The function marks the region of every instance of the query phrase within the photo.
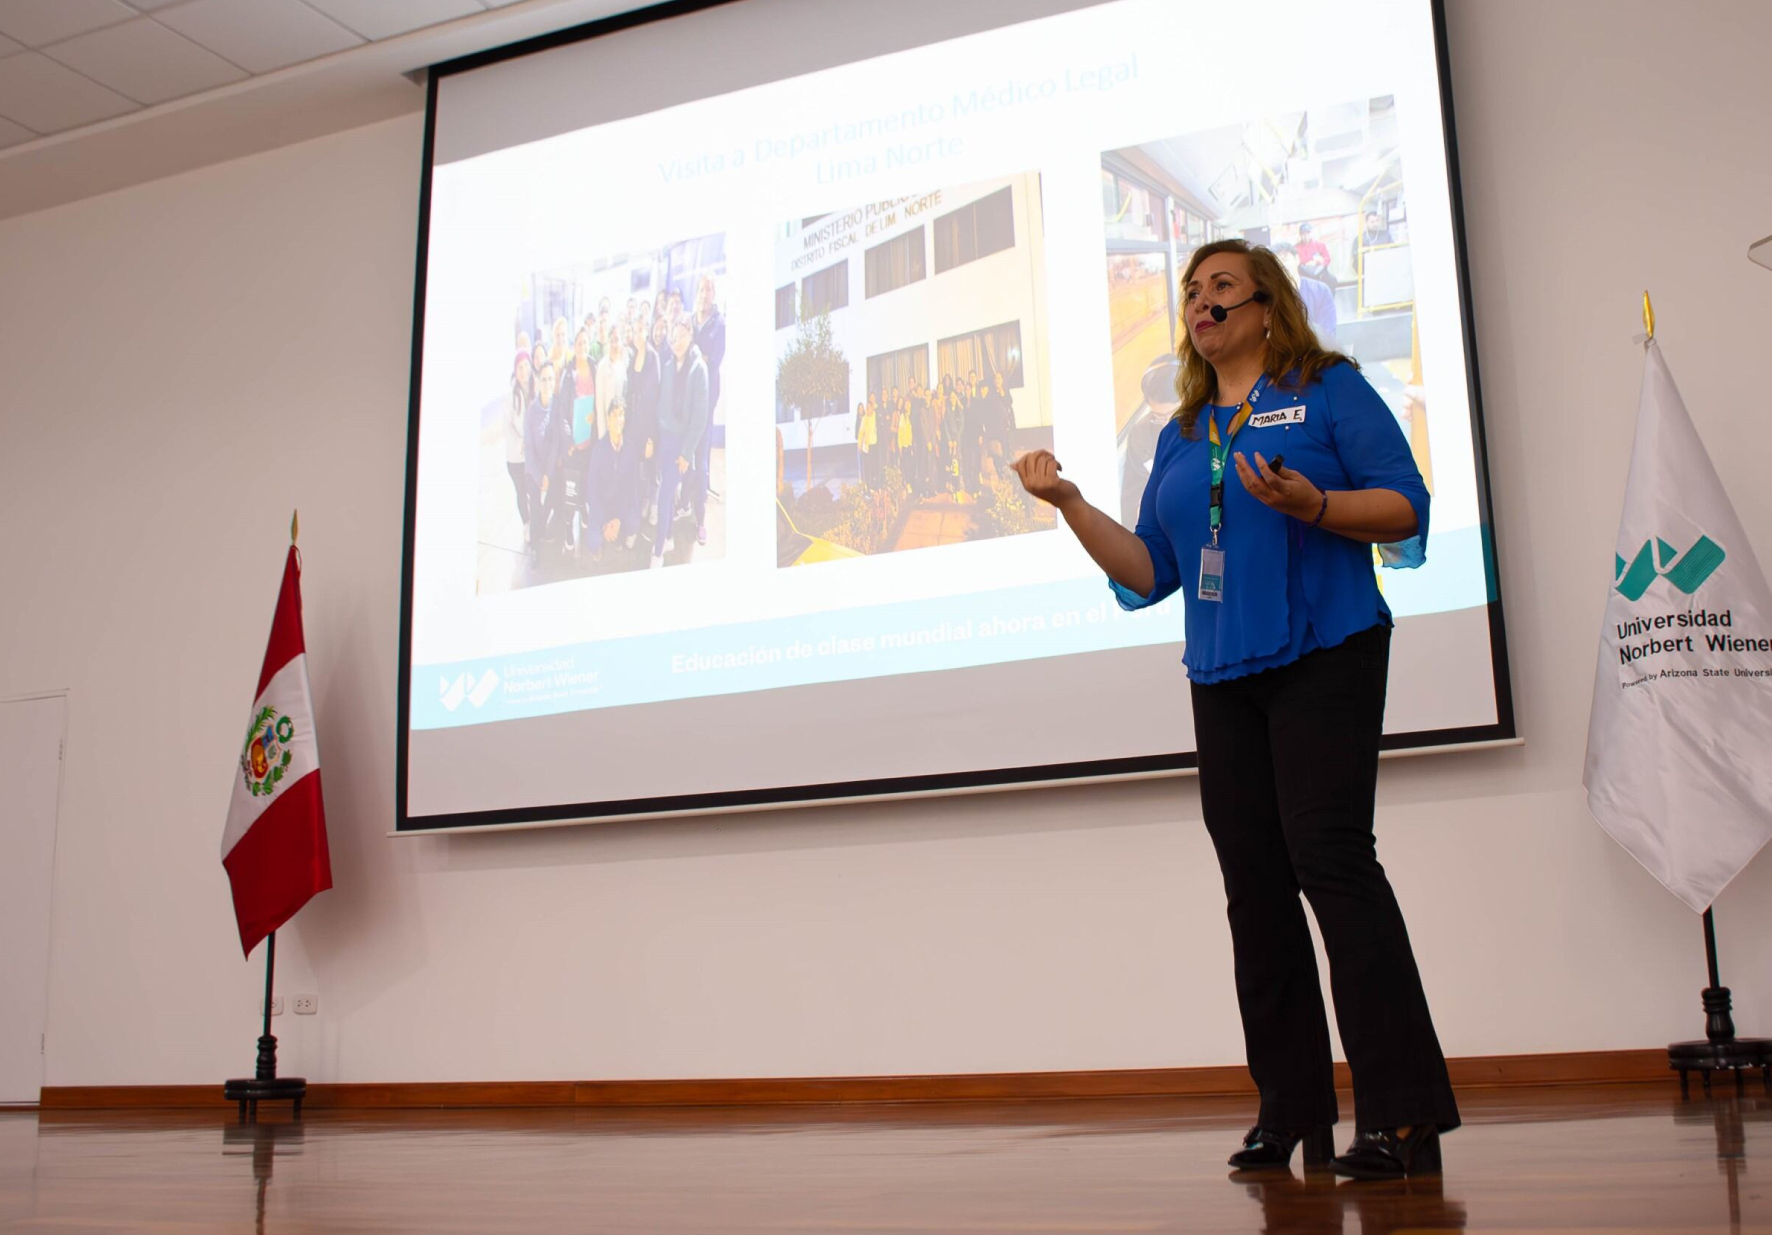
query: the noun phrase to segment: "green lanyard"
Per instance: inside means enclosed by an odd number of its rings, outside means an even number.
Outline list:
[[[1265,373],[1258,380],[1241,406],[1230,421],[1226,436],[1221,440],[1214,413],[1208,415],[1208,434],[1210,461],[1209,521],[1213,546],[1217,547],[1222,523],[1225,464],[1235,437],[1252,415],[1255,403],[1259,400],[1266,377]]]

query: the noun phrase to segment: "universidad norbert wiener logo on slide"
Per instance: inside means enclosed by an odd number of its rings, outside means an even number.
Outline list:
[[[446,676],[439,676],[439,701],[446,710],[453,713],[465,700],[475,708],[481,707],[492,695],[501,681],[495,670],[489,669],[478,677],[470,673],[458,674],[453,680]]]

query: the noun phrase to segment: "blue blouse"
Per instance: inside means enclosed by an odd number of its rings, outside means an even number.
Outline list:
[[[1425,560],[1430,498],[1405,436],[1388,407],[1352,365],[1337,364],[1298,391],[1265,380],[1249,421],[1229,444],[1219,545],[1225,554],[1222,601],[1197,599],[1201,547],[1210,542],[1208,514],[1210,458],[1205,421],[1214,412],[1222,433],[1236,408],[1203,408],[1194,436],[1184,438],[1175,419],[1164,427],[1159,440],[1135,531],[1150,551],[1156,582],[1145,597],[1109,580],[1123,608],[1144,608],[1183,590],[1185,614],[1184,660],[1191,681],[1209,684],[1288,664],[1311,650],[1330,647],[1391,617],[1375,579],[1372,547],[1279,513],[1251,496],[1235,473],[1234,453],[1242,453],[1253,468],[1256,451],[1270,462],[1277,456],[1324,491],[1385,488],[1406,497],[1418,518],[1416,535],[1385,549],[1386,564],[1414,568]]]

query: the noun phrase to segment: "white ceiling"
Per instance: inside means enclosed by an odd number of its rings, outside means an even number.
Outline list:
[[[509,0],[0,0],[0,148],[67,131],[356,47],[502,7]]]
[[[654,0],[0,0],[0,220],[225,160],[423,110],[423,67],[641,7]]]

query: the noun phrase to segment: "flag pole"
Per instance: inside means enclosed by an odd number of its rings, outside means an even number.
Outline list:
[[[1725,1071],[1733,1073],[1737,1093],[1744,1092],[1743,1072],[1758,1069],[1768,1092],[1772,1092],[1772,1038],[1737,1038],[1732,1017],[1732,991],[1721,984],[1716,943],[1713,908],[1707,907],[1702,916],[1709,984],[1701,993],[1701,1003],[1706,1015],[1705,1039],[1673,1043],[1669,1048],[1669,1068],[1679,1072],[1682,1097],[1688,1096],[1688,1072],[1699,1071],[1705,1095],[1711,1094],[1711,1073]]]
[[[1703,924],[1706,947],[1709,981],[1712,988],[1721,988],[1715,938],[1713,909],[1708,906],[1703,915]],[[1726,1027],[1725,1036],[1733,1036],[1733,1026]]]
[[[238,1103],[239,1123],[257,1122],[257,1107],[260,1100],[291,1100],[294,1119],[299,1121],[306,1092],[305,1078],[281,1078],[277,1077],[276,1038],[271,1031],[271,1019],[273,1014],[275,948],[276,930],[266,934],[266,964],[261,1035],[258,1040],[255,1074],[252,1078],[229,1079],[223,1086],[223,1099]],[[297,545],[299,530],[299,510],[293,510],[290,527],[291,549]],[[283,757],[286,764],[290,758],[286,753]]]
[[[259,1101],[289,1100],[293,1105],[293,1118],[299,1121],[306,1092],[306,1078],[278,1077],[277,1072],[277,1040],[271,1031],[271,1018],[273,1014],[275,950],[275,930],[266,935],[266,971],[261,1035],[257,1043],[258,1050],[254,1077],[229,1079],[223,1086],[223,1099],[238,1103],[240,1124],[256,1123]]]
[[[271,1018],[273,1014],[273,985],[275,950],[275,930],[267,934],[265,991],[263,1005],[263,1028],[258,1044],[258,1053],[254,1078],[261,1081],[276,1079],[276,1039],[271,1030]]]
[[[262,1011],[262,1032],[258,1044],[258,1053],[255,1070],[255,1079],[261,1081],[276,1081],[276,1039],[271,1030],[271,1020],[273,1013],[273,998],[276,930],[271,930],[266,937],[266,964],[265,987]],[[298,511],[293,511],[290,529],[291,543],[295,544],[298,534]]]

